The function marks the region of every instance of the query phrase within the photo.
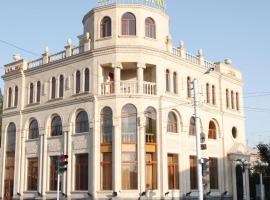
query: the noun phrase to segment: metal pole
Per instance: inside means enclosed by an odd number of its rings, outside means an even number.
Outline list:
[[[60,194],[60,179],[59,166],[60,162],[59,164],[59,158],[58,156],[57,163],[57,200],[59,200]]]
[[[198,80],[196,79],[194,79],[193,83],[194,101],[194,106],[195,122],[196,140],[196,147],[197,165],[197,180],[198,186],[199,200],[203,200],[203,193],[202,176],[202,169],[201,156],[201,152],[200,131],[201,133],[200,126],[199,107],[199,101]]]
[[[263,184],[263,177],[261,172],[260,174],[260,190],[261,196],[261,200],[264,200],[265,199],[264,195]]]

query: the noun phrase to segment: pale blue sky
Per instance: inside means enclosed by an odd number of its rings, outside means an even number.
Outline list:
[[[170,15],[171,35],[176,46],[180,40],[185,40],[185,45],[189,52],[196,53],[199,48],[203,48],[205,56],[210,60],[215,61],[221,61],[228,57],[232,58],[234,66],[241,70],[243,73],[245,85],[245,96],[246,132],[249,145],[253,145],[261,141],[270,143],[270,105],[269,107],[270,97],[269,79],[270,71],[270,0],[187,0],[167,0],[168,7],[166,12]],[[28,50],[40,55],[43,51],[45,46],[49,46],[50,51],[57,52],[63,50],[66,43],[66,39],[70,37],[77,43],[77,36],[82,33],[82,26],[81,22],[83,15],[96,5],[95,0],[78,0],[74,1],[66,0],[48,0],[44,1],[34,0],[1,0],[0,5],[0,40],[4,40],[15,44]],[[11,62],[13,53],[17,52],[21,54],[23,58],[33,59],[38,57],[6,45],[0,42],[0,66]],[[0,73],[3,74],[3,69],[2,67]]]

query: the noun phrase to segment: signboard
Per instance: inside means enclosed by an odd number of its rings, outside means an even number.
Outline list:
[[[125,1],[122,0],[118,2],[121,3],[140,3],[151,4],[158,7],[162,9],[165,9],[167,5],[166,4],[166,0],[131,0],[133,1],[123,0]],[[116,3],[119,1],[117,0],[96,0],[98,4],[99,3]]]

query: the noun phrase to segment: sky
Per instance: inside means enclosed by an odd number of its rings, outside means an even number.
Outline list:
[[[201,47],[207,60],[216,61],[222,61],[227,58],[231,58],[233,62],[233,66],[242,71],[244,79],[244,104],[247,142],[249,146],[254,146],[260,142],[270,143],[270,108],[269,104],[270,100],[270,85],[269,81],[270,69],[270,0],[264,0],[184,0],[167,0],[167,7],[166,12],[170,17],[170,30],[173,40],[174,45],[177,46],[180,40],[183,40],[188,51],[195,54]],[[12,55],[17,52],[24,58],[31,60],[40,57],[47,45],[52,52],[58,52],[63,50],[68,38],[72,39],[73,43],[78,44],[77,36],[83,32],[82,22],[82,17],[95,6],[97,6],[96,0],[56,0],[48,0],[44,1],[30,0],[1,0],[0,5],[0,74],[3,75],[3,66],[8,63],[12,62]],[[18,49],[4,43],[8,42],[26,50],[31,52],[31,53]],[[3,82],[1,79],[0,85],[3,89]]]

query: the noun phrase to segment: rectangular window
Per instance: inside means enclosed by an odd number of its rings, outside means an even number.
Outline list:
[[[52,191],[56,191],[57,189],[57,166],[58,156],[51,156],[50,159],[50,190]],[[60,180],[60,187],[61,189],[61,184],[62,180]]]
[[[157,158],[156,153],[151,153],[147,152],[146,155],[146,188],[149,190],[157,189]]]
[[[218,189],[218,162],[217,158],[209,158],[209,163],[210,179],[210,189]]]
[[[190,156],[190,185],[191,189],[196,189],[198,188],[197,181],[197,161],[196,156]]]
[[[167,156],[168,162],[168,188],[171,189],[179,189],[179,176],[178,159],[178,155],[176,154],[168,154],[168,158]]]
[[[136,151],[134,152],[122,152],[122,189],[125,190],[133,190],[137,189],[138,185],[137,180],[138,175],[137,164],[137,160]]]
[[[88,190],[88,154],[78,154],[76,155],[75,168],[75,179],[76,181],[75,186],[75,190]]]
[[[30,191],[37,191],[38,181],[38,158],[32,158],[28,159],[28,180],[27,189]]]
[[[112,190],[112,153],[110,152],[105,152],[101,154],[101,189],[104,190]]]

